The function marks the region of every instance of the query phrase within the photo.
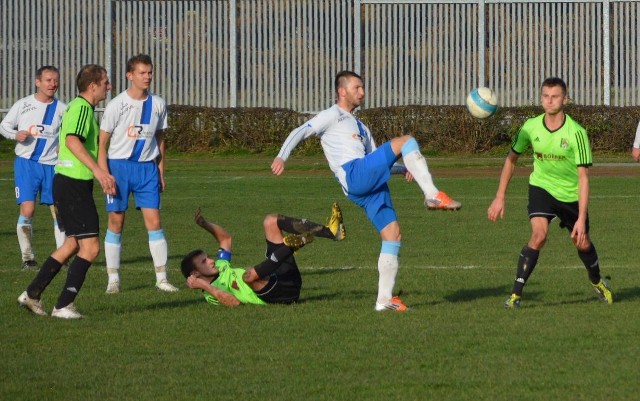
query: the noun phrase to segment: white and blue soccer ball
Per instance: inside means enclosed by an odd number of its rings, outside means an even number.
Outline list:
[[[466,99],[466,103],[468,111],[473,117],[481,119],[486,118],[494,114],[497,109],[497,101],[496,94],[490,89],[486,87],[479,87],[472,90],[468,95]]]

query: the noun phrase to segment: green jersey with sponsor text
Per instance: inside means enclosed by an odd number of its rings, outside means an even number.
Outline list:
[[[219,276],[210,285],[221,290],[232,294],[243,304],[254,304],[263,305],[267,303],[263,302],[249,285],[241,279],[246,270],[239,268],[235,268],[231,267],[230,262],[222,259],[216,259],[215,266],[219,271]],[[219,305],[220,303],[217,299],[205,291],[203,291],[205,298],[209,304]]]
[[[544,189],[557,199],[564,202],[573,202],[578,201],[578,166],[588,167],[592,165],[592,154],[588,137],[586,130],[566,113],[565,120],[561,127],[554,131],[550,131],[544,124],[544,114],[527,120],[514,138],[511,147],[514,152],[521,154],[531,145],[534,159],[533,170],[529,179],[530,184]]]

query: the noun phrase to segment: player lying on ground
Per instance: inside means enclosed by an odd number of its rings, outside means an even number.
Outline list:
[[[266,216],[263,223],[266,242],[266,257],[263,262],[246,270],[242,268],[231,267],[232,236],[219,225],[207,221],[198,207],[195,214],[195,222],[213,235],[220,247],[215,260],[199,249],[192,251],[184,257],[181,263],[181,269],[189,288],[202,290],[207,301],[214,305],[237,306],[241,304],[293,303],[299,299],[302,282],[301,276],[293,254],[296,250],[313,241],[314,236],[342,241],[346,235],[341,210],[335,202],[332,206],[332,213],[326,226],[304,219],[295,218],[277,214],[270,214]],[[284,237],[282,231],[290,233]]]

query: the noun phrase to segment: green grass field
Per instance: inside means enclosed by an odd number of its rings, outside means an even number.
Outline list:
[[[553,224],[537,268],[526,288],[520,310],[504,310],[501,306],[511,287],[518,253],[530,234],[526,214],[526,177],[514,177],[509,193],[505,219],[493,225],[485,217],[496,188],[500,161],[474,161],[434,160],[430,162],[438,186],[465,204],[461,212],[426,212],[417,186],[395,176],[390,183],[404,238],[396,288],[413,311],[403,314],[373,312],[377,285],[377,257],[381,241],[362,211],[345,199],[321,157],[294,156],[284,177],[269,174],[269,157],[194,157],[169,161],[162,214],[170,255],[170,280],[182,289],[173,295],[156,291],[146,235],[139,211],[129,211],[123,241],[122,293],[107,296],[103,254],[92,267],[75,305],[86,317],[78,322],[35,317],[17,306],[16,299],[36,273],[21,271],[15,228],[18,212],[13,193],[12,163],[5,158],[0,164],[0,311],[1,337],[0,400],[345,400],[638,400],[639,396],[640,271],[637,262],[639,193],[636,167],[626,167],[629,173],[605,177],[592,168],[591,225],[604,276],[610,277],[616,303],[610,306],[598,302],[566,231]],[[193,224],[193,210],[200,205],[205,215],[234,233],[234,265],[250,266],[263,258],[262,218],[273,211],[324,222],[334,200],[342,205],[348,236],[342,243],[319,239],[296,254],[304,279],[302,302],[291,306],[244,306],[234,309],[206,305],[200,293],[186,288],[178,267],[181,256],[195,247],[217,250],[208,234]],[[38,207],[35,219],[35,250],[41,263],[54,248],[50,215],[46,207]],[[63,270],[43,295],[44,305],[51,310],[67,274]],[[97,201],[106,229],[104,202],[96,191]]]

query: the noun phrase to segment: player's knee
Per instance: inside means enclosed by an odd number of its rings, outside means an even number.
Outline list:
[[[539,250],[545,245],[546,241],[546,234],[542,233],[534,233],[531,237],[529,243],[529,247],[534,249]]]
[[[582,253],[587,253],[591,250],[592,246],[591,242],[590,241],[586,241],[586,245],[581,245],[577,244],[575,240],[574,241],[575,245],[578,251]]]
[[[263,225],[265,229],[273,228],[273,227],[277,228],[277,224],[278,216],[275,214],[269,214],[267,215],[266,215],[263,221]]]
[[[99,253],[100,249],[100,244],[96,237],[94,242],[93,240],[89,241],[81,241],[79,247],[78,256],[82,257],[82,258],[92,262],[96,259]]]

